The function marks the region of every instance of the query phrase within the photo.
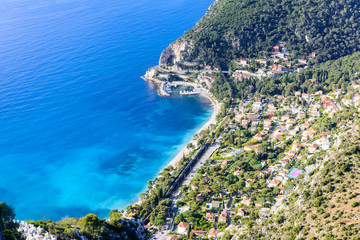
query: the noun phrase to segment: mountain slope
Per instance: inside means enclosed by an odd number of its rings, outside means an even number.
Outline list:
[[[272,207],[270,216],[266,219],[262,219],[252,226],[244,226],[240,229],[232,226],[224,236],[231,236],[231,239],[352,239],[359,239],[360,233],[360,149],[359,141],[360,137],[359,131],[360,127],[359,123],[355,123],[350,129],[339,135],[333,148],[324,158],[319,157],[319,163],[312,166],[313,170],[306,174],[294,184],[293,189],[286,193],[284,200]],[[343,118],[347,118],[344,114]]]
[[[296,51],[301,55],[317,52],[317,61],[323,62],[327,60],[336,59],[359,50],[360,28],[359,29],[360,5],[357,0],[344,0],[340,1],[334,0],[217,0],[209,9],[206,15],[190,30],[164,50],[160,59],[160,65],[170,65],[184,61],[192,62],[196,61],[208,64],[227,64],[231,59],[242,57],[259,56],[263,50],[269,50],[279,41],[286,41],[288,47]]]

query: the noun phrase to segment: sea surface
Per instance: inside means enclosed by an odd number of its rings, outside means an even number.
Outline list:
[[[14,0],[2,0],[0,4],[0,200],[15,207],[16,219],[44,219],[59,220],[65,217],[80,217],[92,212],[105,219],[111,209],[120,209],[134,202],[147,185],[147,181],[154,178],[161,169],[173,158],[200,127],[211,117],[212,109],[209,101],[200,97],[180,97],[162,98],[157,95],[155,86],[139,78],[149,67],[157,64],[161,51],[190,28],[202,17],[213,0]]]

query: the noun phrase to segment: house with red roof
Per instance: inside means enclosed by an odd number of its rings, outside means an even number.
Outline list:
[[[262,139],[262,135],[261,134],[257,134],[252,138],[257,141],[261,141]]]
[[[205,238],[207,233],[207,231],[197,230],[192,229],[191,232],[195,234],[197,236]]]
[[[278,171],[279,167],[274,165],[270,166],[269,165],[269,170],[272,171]]]
[[[297,143],[294,143],[291,149],[293,151],[297,152],[301,149],[301,145]]]
[[[287,176],[286,175],[286,171],[282,170],[280,171],[279,171],[278,175],[279,175],[283,177]]]
[[[303,64],[307,64],[307,60],[305,59],[298,59],[298,63]]]
[[[248,65],[248,60],[244,59],[240,59],[239,63],[244,66]]]
[[[215,213],[209,212],[207,212],[205,216],[205,218],[207,221],[214,222],[215,220]]]
[[[280,141],[281,140],[283,136],[280,134],[274,134],[276,135],[271,135],[271,137],[270,138],[275,141],[278,140]]]
[[[278,186],[281,182],[280,180],[274,180],[270,182],[268,186],[270,187],[274,187],[273,188]]]
[[[228,219],[228,214],[225,212],[224,212],[220,214],[219,217],[219,222],[222,223],[227,223]]]
[[[280,160],[280,162],[282,165],[286,165],[290,160],[291,159],[283,158]]]
[[[292,157],[296,155],[296,152],[294,151],[290,151],[286,153],[285,154]]]
[[[317,144],[313,144],[309,146],[309,153],[313,153],[318,149],[318,145]]]
[[[188,230],[189,223],[185,222],[180,222],[177,226],[177,233],[180,234],[186,234],[187,232],[187,228]]]
[[[239,208],[237,212],[237,216],[238,215],[242,217],[244,217],[246,213],[247,212],[243,209]]]
[[[254,150],[254,151],[258,149],[256,148],[258,148],[260,144],[257,144],[253,145],[248,145],[244,147],[245,152],[246,151],[249,151]]]
[[[211,229],[210,229],[208,233],[208,237],[212,237],[216,238],[219,232],[213,228]]]

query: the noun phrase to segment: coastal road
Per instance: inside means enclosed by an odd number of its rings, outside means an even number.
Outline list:
[[[156,69],[160,71],[171,73],[176,73],[182,75],[184,75],[188,73],[219,73],[220,71],[214,70],[177,70],[179,71],[169,70],[161,68],[158,65],[154,67]],[[227,71],[222,71],[221,72],[225,74],[229,74],[231,72]]]

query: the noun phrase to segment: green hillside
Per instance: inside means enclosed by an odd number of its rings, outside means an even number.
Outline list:
[[[346,89],[350,82],[358,79],[358,75],[360,72],[360,52],[355,53],[335,60],[328,61],[317,66],[311,69],[308,69],[299,73],[287,73],[276,79],[270,78],[265,78],[260,81],[256,80],[249,80],[242,82],[237,85],[237,88],[240,92],[244,88],[246,84],[254,84],[262,94],[283,94],[286,96],[292,95],[296,91],[312,94],[321,90],[325,92],[338,89],[339,88]],[[314,84],[311,82],[313,81],[317,82]]]
[[[319,164],[316,164],[312,171],[304,175],[294,183],[290,191],[287,192],[285,199],[272,208],[271,213],[268,218],[257,222],[255,225],[229,230],[227,234],[240,239],[284,239],[288,240],[297,239],[343,239],[356,240],[360,239],[359,207],[360,205],[359,173],[360,165],[359,126],[356,122],[349,130],[341,134],[336,141],[332,151],[324,156],[319,156]],[[341,115],[341,119],[349,119],[349,116]]]
[[[359,19],[360,3],[355,0],[231,0],[218,0],[212,5],[207,13],[195,26],[179,39],[180,41],[189,40],[193,43],[184,56],[185,61],[202,61],[206,64],[228,63],[232,59],[240,57],[248,57],[261,55],[263,50],[269,51],[279,41],[287,41],[287,46],[300,55],[317,52],[316,62],[322,62],[339,58],[360,50],[359,43],[360,36]]]

